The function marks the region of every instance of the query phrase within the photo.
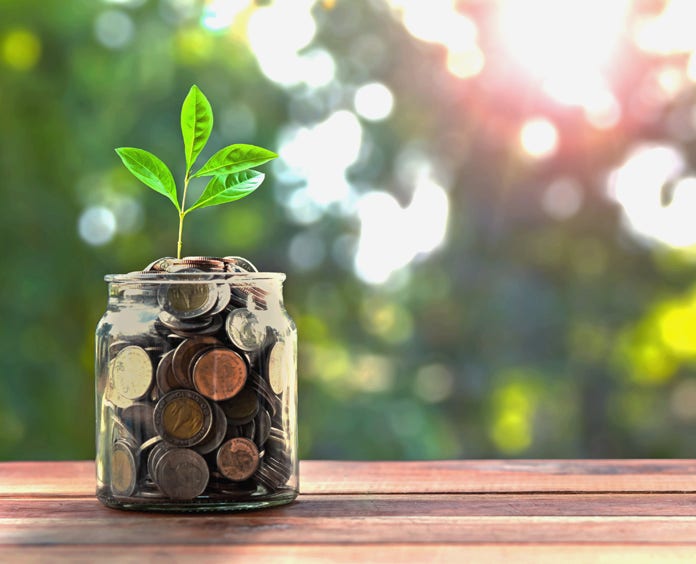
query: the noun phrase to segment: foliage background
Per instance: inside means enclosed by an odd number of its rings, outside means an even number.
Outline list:
[[[177,113],[190,84],[197,83],[211,101],[217,119],[210,148],[241,141],[276,149],[282,155],[258,193],[230,207],[209,208],[189,217],[184,246],[186,255],[246,255],[264,270],[288,272],[285,301],[300,330],[300,443],[303,458],[404,459],[511,457],[692,457],[696,401],[696,295],[690,186],[694,156],[694,87],[690,73],[691,46],[642,50],[629,33],[633,25],[666,14],[671,2],[632,2],[617,57],[607,73],[621,115],[588,121],[587,108],[550,99],[539,82],[514,65],[493,25],[497,2],[432,2],[428,17],[436,18],[442,5],[477,24],[476,46],[456,47],[461,35],[424,40],[407,23],[409,2],[378,0],[270,2],[167,0],[0,0],[0,238],[3,242],[0,302],[0,459],[65,459],[93,457],[93,330],[107,302],[103,274],[140,269],[156,257],[174,254],[177,218],[169,204],[128,177],[112,148],[125,145],[148,148],[172,165],[183,160]],[[633,158],[638,170],[632,190],[660,194],[646,203],[647,224],[668,212],[679,240],[631,221],[627,204],[611,197],[613,172]],[[559,138],[546,155],[520,145],[519,128],[534,115],[551,121]],[[256,11],[279,9],[266,33],[255,44],[248,31]],[[359,87],[377,82],[389,89],[372,91],[377,117],[356,102]],[[366,198],[376,190],[389,198]],[[682,180],[680,202],[673,189]]]

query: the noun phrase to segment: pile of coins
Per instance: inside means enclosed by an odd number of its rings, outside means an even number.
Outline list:
[[[233,274],[257,271],[249,261],[240,257],[159,258],[143,271],[147,273],[199,273],[192,281],[159,282],[154,297],[158,314],[151,332],[110,341],[108,351],[108,375],[103,404],[113,424],[110,445],[110,486],[112,495],[121,498],[167,498],[173,500],[259,495],[275,492],[284,487],[293,473],[287,404],[294,398],[283,399],[289,377],[295,377],[295,341],[286,340],[266,318],[267,290]],[[216,273],[231,273],[227,279]]]

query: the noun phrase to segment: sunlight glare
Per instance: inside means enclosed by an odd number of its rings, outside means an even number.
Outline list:
[[[382,83],[375,82],[364,85],[357,89],[354,98],[354,105],[357,114],[367,120],[372,121],[380,121],[386,119],[392,113],[394,102],[394,98],[390,89]]]
[[[430,253],[442,244],[445,240],[449,210],[449,203],[446,191],[428,175],[423,174],[417,179],[412,201],[404,209],[390,193],[378,191],[369,192],[361,197],[358,204],[358,214],[361,224],[360,235],[354,261],[356,274],[364,281],[371,284],[381,284],[387,281],[394,273],[407,266],[417,255]]]
[[[351,198],[351,188],[346,179],[347,170],[359,157],[363,134],[362,128],[356,115],[346,110],[341,110],[332,114],[324,121],[309,127],[293,127],[282,134],[279,143],[279,166],[284,168],[283,178],[294,179],[304,184],[302,198],[313,202],[324,210],[332,204],[348,204]]]
[[[293,2],[282,2],[258,8],[250,15],[247,27],[249,43],[262,71],[270,80],[284,86],[291,86],[302,82],[313,69],[311,58],[308,65],[299,52],[313,40],[317,30],[317,25],[310,12],[315,0],[297,0]]]
[[[211,0],[205,6],[201,18],[201,24],[207,29],[213,31],[221,30],[231,26],[236,18],[251,5],[252,0]]]
[[[671,0],[665,3],[663,11],[656,17],[648,17],[637,23],[633,30],[633,39],[637,46],[644,51],[655,54],[664,55],[672,55],[682,53],[688,53],[696,49],[696,36],[693,31],[693,23],[696,16],[696,3],[692,0]]]
[[[388,0],[394,10],[400,12],[403,25],[410,34],[421,41],[443,45],[447,50],[447,69],[456,77],[466,79],[479,74],[483,68],[485,60],[484,55],[477,42],[478,34],[478,28],[476,22],[470,17],[458,10],[456,3],[452,0],[433,0],[426,2],[419,0]]]
[[[535,159],[543,159],[551,156],[556,152],[559,140],[558,131],[554,124],[546,118],[537,117],[526,120],[520,131],[519,140],[522,148],[527,155]]]
[[[676,248],[684,248],[696,245],[696,224],[693,220],[693,211],[696,207],[696,177],[681,177],[687,166],[683,154],[674,147],[667,145],[639,146],[611,175],[609,185],[609,194],[622,205],[625,218],[634,232],[641,237],[651,239]],[[663,191],[670,182],[674,182],[669,203],[663,205]]]

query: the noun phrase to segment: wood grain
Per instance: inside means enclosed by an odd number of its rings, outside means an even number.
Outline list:
[[[256,562],[381,562],[498,561],[575,563],[604,559],[614,562],[696,562],[696,462],[689,460],[548,460],[518,461],[354,462],[302,461],[301,466],[301,495],[295,503],[286,506],[234,514],[155,514],[114,510],[102,506],[94,496],[94,467],[92,462],[0,462],[0,562],[93,562],[97,554],[99,561],[214,562],[252,559]]]

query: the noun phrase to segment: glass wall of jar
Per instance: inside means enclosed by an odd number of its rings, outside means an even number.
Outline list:
[[[298,471],[296,419],[297,393],[296,379],[297,331],[282,302],[282,284],[286,275],[278,273],[138,273],[105,276],[109,290],[108,307],[96,330],[96,452],[97,498],[107,506],[128,509],[172,511],[242,510],[288,503],[298,495]]]

